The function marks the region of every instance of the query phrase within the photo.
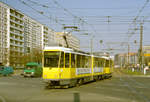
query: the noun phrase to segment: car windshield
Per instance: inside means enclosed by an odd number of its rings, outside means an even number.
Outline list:
[[[27,66],[25,69],[31,70],[29,69],[35,69],[35,66]]]
[[[45,51],[44,54],[44,67],[53,67],[57,68],[58,66],[59,59],[60,53],[60,51]]]

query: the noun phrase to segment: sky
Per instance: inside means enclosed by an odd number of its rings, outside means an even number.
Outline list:
[[[93,41],[92,46],[93,44],[93,52],[98,52],[96,51],[105,52],[110,52],[111,54],[122,53],[127,53],[128,49],[128,43],[130,46],[130,51],[133,52],[137,52],[138,48],[139,48],[140,36],[140,22],[144,20],[143,27],[143,45],[150,45],[150,39],[149,41],[150,35],[150,9],[150,3],[146,0],[0,0],[1,1],[6,3],[16,9],[19,10],[24,13],[31,17],[55,30],[57,32],[63,31],[63,27],[64,25],[69,26],[77,26],[79,30],[78,32],[76,31],[72,31],[72,34],[78,38],[80,39],[80,46],[82,50],[87,51],[91,51],[91,41]],[[137,17],[137,19],[135,23],[134,20],[136,17]],[[67,31],[71,31],[70,29],[67,29]],[[99,43],[101,39],[102,43]],[[134,43],[135,41],[136,39],[136,43]]]

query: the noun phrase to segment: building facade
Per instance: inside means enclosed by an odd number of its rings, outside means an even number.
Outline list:
[[[80,48],[80,40],[78,39],[70,33],[64,32],[66,33],[62,32],[56,32],[56,38],[57,38],[59,42],[58,41],[59,45],[60,46],[67,47],[68,46],[70,48],[74,48],[72,49],[79,50]]]
[[[15,66],[16,68],[18,67],[22,67],[23,65],[22,58],[23,60],[24,52],[24,15],[20,12],[12,8],[9,8],[10,12],[9,17],[10,15],[9,22],[10,20],[9,26],[10,24],[9,28],[10,32],[9,33],[10,44],[9,45],[9,60],[10,60],[9,62],[10,66]]]
[[[9,12],[10,12],[8,8],[10,8],[8,6],[3,4],[3,3],[0,2],[0,63],[4,62],[3,63],[3,64],[8,65],[9,63],[8,64],[9,60],[9,41],[10,43],[9,36],[9,31],[10,33],[9,28],[9,21],[10,23],[9,19],[10,15],[9,17]]]
[[[17,66],[21,66],[23,65],[21,60],[24,53],[24,31],[23,14],[18,11],[14,10],[16,9],[11,8],[8,6],[0,2],[0,18],[1,20],[0,27],[1,25],[0,30],[1,31],[0,34],[1,38],[0,39],[0,48],[1,46],[0,53],[1,51],[0,58],[0,62],[4,64],[5,65]]]
[[[125,53],[121,54],[116,54],[115,57],[115,61],[114,59],[115,63],[114,61],[115,65],[119,65],[121,67],[125,67],[129,65],[131,66],[132,65],[137,65],[138,63],[138,54],[136,53]]]
[[[3,64],[8,66],[12,66],[16,68],[23,68],[24,66],[24,60],[27,55],[34,53],[35,49],[37,50],[41,50],[46,46],[58,45],[58,42],[56,38],[56,34],[55,31],[42,24],[28,16],[13,8],[1,2],[0,3],[0,63],[4,63]]]
[[[150,62],[150,45],[145,45],[143,48],[143,60],[142,60],[145,65],[148,65]]]
[[[37,48],[42,49],[42,44],[43,44],[42,40],[43,32],[42,34],[43,30],[42,27],[43,25],[31,18],[27,16],[24,16],[24,34],[25,42],[24,46],[25,50],[25,53],[29,53],[32,52],[32,49]]]
[[[49,28],[44,25],[43,26],[42,30],[43,28],[43,38],[42,43],[43,41],[43,47],[42,48],[46,47],[47,46],[58,46],[58,41],[56,37],[56,32],[54,30]]]

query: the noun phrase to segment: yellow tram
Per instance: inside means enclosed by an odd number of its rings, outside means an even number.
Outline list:
[[[104,78],[108,78],[112,76],[112,68],[113,63],[112,60],[107,57],[100,57],[91,55],[86,53],[75,51],[69,48],[59,47],[46,47],[43,52],[43,57],[42,61],[43,65],[43,78],[47,85],[45,86],[50,87],[60,86],[66,88],[73,86],[80,85],[83,83],[90,82],[88,81],[98,80]]]

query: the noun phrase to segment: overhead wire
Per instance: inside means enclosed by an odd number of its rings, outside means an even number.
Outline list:
[[[79,17],[75,15],[67,9],[62,6],[55,0],[52,1],[56,1],[55,4],[57,4],[60,9],[61,7],[64,8],[63,10],[70,15],[75,19],[78,21],[79,21],[80,26],[81,26],[83,22],[84,26],[84,27],[90,25],[92,25],[90,28],[92,28],[93,31],[97,34],[98,34],[97,32],[98,30],[92,27],[94,27],[93,25],[102,25],[100,24],[99,23],[99,22],[103,22],[107,24],[108,24],[108,20],[104,21],[106,19],[107,19],[108,16],[104,16],[98,17],[100,16],[95,16],[96,20],[95,21],[99,24],[94,23],[96,24],[89,24],[89,18],[95,17],[93,16],[89,17],[91,16],[86,17],[86,20],[84,17],[84,19]],[[122,24],[130,24],[128,23],[132,22],[131,25],[132,25],[135,23],[133,22],[138,23],[141,21],[137,19],[143,16],[140,16],[148,2],[150,1],[148,0],[147,1],[146,3],[145,1],[145,3],[139,11],[136,17],[134,17],[133,21],[131,20],[130,22],[130,19],[128,20],[127,17],[123,16],[122,18],[121,15],[119,20],[121,21],[113,21],[116,20],[114,19],[118,20],[116,19],[120,17],[118,16],[115,18],[115,16],[111,16],[111,24],[115,24],[116,22],[116,26],[118,24],[119,26],[122,22]],[[22,3],[26,3],[24,4],[29,7],[38,13],[49,19],[53,20],[54,21],[62,26],[64,25],[62,24],[61,20],[57,20],[61,18],[60,17],[56,18],[58,19],[50,17],[46,15],[45,15],[43,11],[40,11],[33,7],[31,5],[22,0],[18,0],[21,1],[23,1]],[[34,5],[35,4],[42,7],[46,8],[50,8],[49,5],[40,4],[40,3],[33,1]],[[129,31],[128,33],[132,35],[133,35],[130,31],[132,30],[128,29]],[[31,2],[32,2],[32,0],[27,0]],[[144,22],[150,22],[148,21],[144,20],[146,21]],[[100,18],[103,20],[98,19]],[[87,19],[88,21],[88,22],[86,21]],[[70,22],[72,21],[67,21]],[[132,15],[131,17],[133,17]],[[127,19],[128,21],[126,21]],[[99,34],[101,34],[100,32]],[[126,37],[125,38],[126,40]]]
[[[146,0],[144,4],[140,9],[138,12],[138,14],[134,17],[133,21],[129,24],[129,27],[127,32],[128,36],[127,41],[129,41],[129,40],[132,36],[133,35],[135,34],[135,31],[139,30],[137,29],[130,30],[130,29],[132,25],[136,28],[137,24],[136,24],[138,19],[145,8],[146,6],[149,2],[149,0]],[[125,40],[126,42],[126,38],[125,36]],[[120,44],[123,45],[123,44],[124,43]]]
[[[67,9],[65,8],[61,5],[55,0],[53,0],[54,3],[59,7],[60,7],[66,12],[76,19],[78,19],[79,22],[81,22],[81,25],[86,24],[90,25],[94,32],[94,33],[98,33],[97,32],[92,24],[90,24],[86,21],[80,17],[75,15]]]
[[[49,19],[54,21],[56,23],[62,26],[64,24],[60,23],[60,21],[56,18],[52,18],[54,17],[45,15],[43,11],[40,11],[36,9],[29,4],[23,0],[17,0],[20,2],[33,10],[43,16]],[[45,6],[41,4],[39,4],[35,2],[34,3],[39,5],[43,7],[47,7],[49,6]],[[30,0],[29,0],[30,2],[32,1]]]
[[[143,11],[146,6],[149,2],[149,0],[146,0],[144,4],[139,11],[137,15],[137,17],[136,15],[132,22],[129,26],[133,25],[132,24],[136,25],[137,20],[140,16],[140,15]],[[127,35],[128,34],[131,34],[127,36],[131,37],[132,35],[133,34],[135,33],[130,33],[128,29]]]

